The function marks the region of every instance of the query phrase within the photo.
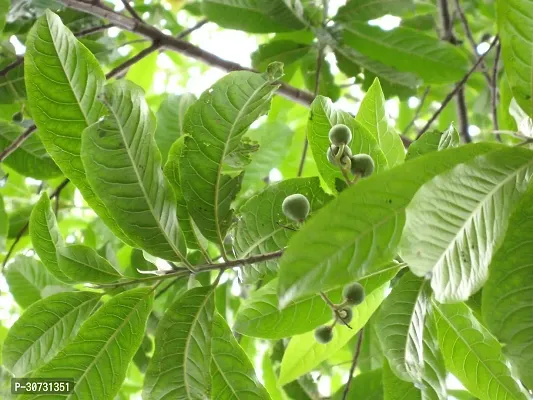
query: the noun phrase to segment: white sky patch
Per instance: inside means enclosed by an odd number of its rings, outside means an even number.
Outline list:
[[[490,44],[486,42],[481,42],[476,48],[477,53],[480,55],[482,55],[488,51],[490,47]]]
[[[107,30],[108,34],[109,37],[114,38],[118,36],[121,31],[122,30],[116,27],[112,27]]]
[[[346,0],[329,0],[328,7],[328,16],[332,17],[333,16],[337,14],[339,8],[344,5],[346,4]]]
[[[474,125],[470,125],[468,129],[469,134],[473,137],[478,136],[481,132],[480,128],[478,126]]]
[[[386,101],[385,106],[386,114],[394,119],[397,119],[399,115],[399,102],[397,98],[393,98]]]
[[[389,31],[396,28],[400,25],[401,21],[401,18],[391,15],[387,14],[387,15],[377,19],[369,21],[369,25],[376,26],[380,27],[382,30]]]
[[[25,53],[26,49],[26,48],[18,39],[15,35],[12,35],[9,40],[10,42],[14,47],[15,51],[17,55],[22,55]]]
[[[269,173],[269,181],[272,183],[281,181],[283,178],[282,174],[280,170],[276,168],[273,168]]]
[[[418,107],[420,104],[420,99],[414,96],[413,96],[408,99],[408,105],[410,109],[414,109]]]

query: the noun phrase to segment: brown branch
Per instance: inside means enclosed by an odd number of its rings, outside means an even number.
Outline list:
[[[114,26],[112,25],[114,24],[105,24],[103,25],[90,28],[74,33],[74,35],[78,38],[84,37],[93,34],[106,30]]]
[[[423,108],[426,99],[430,91],[430,86],[427,86],[425,90],[420,99],[420,102],[418,106],[412,119],[404,129],[402,133],[402,137],[407,134],[410,128],[414,125],[420,114]]]
[[[360,329],[359,334],[355,352],[350,369],[349,376],[347,383],[346,383],[342,398],[342,400],[346,400],[349,393],[353,377],[358,361],[361,352],[364,328]]]
[[[121,0],[122,3],[131,16],[137,20],[142,22],[142,19],[130,4],[128,0]]]
[[[498,110],[497,111],[498,103],[498,74],[499,64],[501,52],[501,43],[497,43],[496,52],[492,74],[491,89],[491,105],[493,125],[495,131],[499,131]],[[501,141],[501,135],[497,134],[498,141]]]
[[[22,57],[17,57],[17,59],[13,62],[9,64],[1,70],[0,71],[0,77],[5,76],[12,70],[16,68],[24,62],[24,58]]]
[[[473,142],[469,132],[469,127],[467,109],[465,94],[464,88],[462,85],[457,92],[456,96],[459,131],[464,138],[465,142],[468,143]]]
[[[152,53],[158,50],[161,46],[158,42],[153,42],[150,46],[146,48],[141,51],[136,55],[122,63],[106,74],[106,79],[111,79],[114,77],[118,77],[126,71],[132,66]]]
[[[489,52],[494,48],[499,41],[497,36],[487,51],[482,55],[479,58],[476,62],[460,81],[456,84],[453,90],[447,94],[438,110],[434,113],[430,119],[417,135],[417,139],[428,130],[444,109],[457,93],[462,86],[467,82],[470,77],[476,70],[479,65],[484,59]]]
[[[186,37],[203,26],[210,21],[206,20],[208,19],[203,19],[198,22],[198,23],[187,29],[181,32],[176,36],[178,39],[182,39]]]
[[[25,140],[31,136],[36,129],[36,125],[33,125],[28,128],[20,135],[8,146],[0,153],[0,163],[2,162],[19,147],[20,147]]]

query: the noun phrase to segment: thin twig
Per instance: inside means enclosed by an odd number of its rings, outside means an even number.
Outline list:
[[[159,298],[161,296],[169,290],[177,281],[181,279],[181,277],[177,277],[172,281],[164,288],[155,295],[155,299]],[[164,281],[159,281],[162,282]]]
[[[73,34],[78,38],[84,37],[89,35],[103,31],[112,27],[113,27],[113,24],[105,24],[103,25],[94,27],[83,30]]]
[[[499,38],[495,38],[495,39],[489,48],[476,62],[472,67],[465,75],[455,86],[453,90],[447,94],[438,110],[434,113],[430,119],[426,124],[421,130],[417,136],[417,139],[428,130],[432,124],[438,117],[444,109],[457,93],[460,88],[467,82],[470,77],[476,70],[480,63],[495,45],[499,42]]]
[[[142,19],[130,4],[128,0],[121,0],[122,3],[131,16],[137,20],[142,22]]]
[[[501,43],[497,43],[496,52],[492,74],[491,89],[491,103],[493,126],[495,131],[499,131],[498,111],[497,106],[498,108],[498,74],[499,64],[501,52]],[[498,141],[501,141],[501,136],[497,133],[496,137]]]
[[[328,297],[327,294],[322,291],[320,291],[320,295],[321,297],[324,301],[330,308],[335,315],[336,316],[336,320],[340,321],[346,326],[350,329],[354,329],[348,324],[350,323],[345,322],[343,318],[340,314],[340,313],[335,304],[334,305]]]
[[[20,147],[25,140],[30,137],[35,130],[37,126],[33,125],[28,128],[21,134],[7,147],[0,153],[0,163],[2,162],[19,147]]]
[[[207,19],[203,19],[191,27],[179,33],[176,37],[178,39],[182,39],[186,37],[203,26],[204,25],[209,22]]]
[[[1,70],[0,71],[0,77],[6,76],[10,71],[16,68],[21,65],[24,61],[24,58],[22,57],[17,57],[17,59],[11,63],[9,64]]]
[[[461,87],[457,92],[456,98],[457,106],[457,111],[459,130],[460,134],[464,137],[465,142],[469,143],[473,141],[469,132],[469,128],[467,108],[464,87]]]
[[[137,54],[116,67],[108,73],[106,75],[106,79],[110,79],[114,77],[119,77],[132,66],[152,53],[158,50],[162,46],[157,42],[153,42],[150,46],[142,50]]]
[[[361,352],[364,328],[360,328],[362,329],[359,332],[358,341],[357,341],[355,353],[353,358],[352,363],[350,368],[349,377],[344,390],[342,400],[346,400],[349,393],[353,377],[358,361]]]
[[[430,91],[430,86],[427,86],[425,90],[420,99],[420,102],[411,121],[409,123],[404,129],[402,133],[402,135],[406,135],[411,127],[415,124],[415,122],[418,118],[423,108],[426,99]]]

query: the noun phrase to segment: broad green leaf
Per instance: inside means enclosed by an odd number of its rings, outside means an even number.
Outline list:
[[[3,30],[6,22],[6,17],[8,13],[10,6],[11,1],[9,0],[0,0],[0,34]]]
[[[416,140],[409,146],[406,157],[406,161],[425,154],[450,148],[459,146],[460,142],[460,136],[452,124],[447,130],[442,132],[437,130],[426,131],[420,138]]]
[[[24,65],[22,64],[9,71],[6,75],[0,77],[0,104],[10,104],[22,102],[26,100],[26,89],[24,79]],[[0,69],[1,69],[16,61],[14,50],[11,52],[0,44],[0,50],[5,55],[7,52],[11,57],[0,58]],[[0,11],[0,20],[2,15]]]
[[[71,245],[57,248],[57,261],[60,270],[75,282],[85,282],[101,284],[117,282],[122,276],[106,259],[98,255],[95,249],[82,245]]]
[[[413,383],[400,379],[392,370],[387,360],[385,360],[383,366],[382,372],[383,386],[383,400],[422,400],[422,394],[420,390],[416,388]]]
[[[207,239],[221,245],[232,219],[231,203],[239,190],[243,176],[241,171],[248,158],[247,144],[241,140],[245,132],[256,119],[268,111],[273,93],[278,87],[276,80],[280,78],[282,72],[279,64],[273,64],[266,74],[258,74],[246,71],[233,72],[224,77],[203,93],[198,101],[189,108],[184,120],[185,148],[180,164],[180,171],[182,182],[182,188],[190,214],[201,232]]]
[[[10,155],[2,162],[22,175],[36,179],[43,180],[52,178],[63,175],[62,173],[48,154],[44,148],[39,138],[34,134],[27,139]],[[9,124],[5,122],[0,122],[0,151],[8,147],[25,131],[20,127],[14,124]]]
[[[148,317],[152,309],[153,297],[153,289],[149,287],[129,290],[115,296],[107,302],[88,319],[84,322],[75,338],[48,363],[34,372],[33,376],[41,378],[57,378],[72,379],[75,383],[73,392],[67,395],[55,395],[56,399],[86,399],[113,400],[118,392],[124,380],[128,367],[143,339]],[[40,394],[28,398],[34,399],[41,398]]]
[[[183,134],[183,124],[185,115],[190,106],[196,101],[196,97],[191,94],[184,94],[182,95],[169,95],[164,99],[159,108],[156,115],[157,119],[157,127],[155,133],[155,139],[161,154],[163,164],[166,162],[169,150],[174,142]]]
[[[489,278],[483,290],[482,306],[483,318],[491,332],[504,344],[503,351],[517,369],[517,374],[523,382],[526,387],[533,388],[533,338],[530,333],[533,325],[533,288],[531,284],[533,276],[533,269],[531,262],[533,251],[530,240],[530,234],[533,223],[533,189],[530,188],[517,207],[510,218],[508,230],[503,243],[494,256],[489,269]]]
[[[124,232],[137,246],[155,256],[170,260],[184,260],[185,243],[177,221],[175,195],[161,168],[161,157],[154,138],[155,118],[144,98],[142,89],[130,82],[122,80],[106,85],[102,99],[108,114],[105,117],[85,130],[82,137],[82,158],[90,184]]]
[[[489,264],[493,254],[503,239],[510,213],[524,191],[533,172],[533,151],[521,148],[506,148],[476,158],[430,180],[417,192],[407,209],[405,229],[402,238],[401,255],[416,275],[423,276],[431,271],[432,287],[439,302],[455,302],[466,300],[481,288],[487,278]]]
[[[330,202],[292,237],[280,261],[280,274],[278,290],[281,304],[286,305],[291,301],[317,292],[321,290],[326,291],[373,272],[382,264],[391,260],[395,255],[405,221],[404,212],[413,196],[422,185],[433,177],[446,171],[461,163],[500,147],[496,145],[486,144],[475,144],[447,150],[421,157],[384,172],[372,176],[343,191],[338,198]]]
[[[367,21],[376,19],[388,14],[397,16],[401,16],[410,11],[414,10],[414,0],[348,0],[346,4],[339,9],[335,17],[335,20],[340,22],[363,21]]]
[[[429,297],[429,282],[415,276],[410,272],[406,272],[380,307],[376,322],[376,330],[382,346],[383,351],[389,362],[390,366],[398,377],[404,380],[418,383],[422,382],[424,365],[423,342],[423,335]]]
[[[383,396],[382,369],[377,369],[372,371],[361,373],[354,377],[352,381],[348,392],[346,396],[344,396],[345,387],[343,385],[332,398],[332,400],[358,400],[362,399],[369,400],[383,400]]]
[[[369,25],[365,22],[357,22],[353,21],[343,27],[343,43],[360,53],[376,61],[394,68],[401,72],[414,73],[429,84],[440,84],[453,83],[461,79],[466,73],[469,67],[469,61],[464,52],[451,44],[412,29],[400,27],[390,31],[385,31],[378,27]]]
[[[263,356],[261,367],[262,373],[262,380],[272,400],[286,400],[287,397],[281,386],[278,382],[278,378],[275,372],[274,367],[272,363],[270,351],[266,351]]]
[[[496,5],[498,30],[502,48],[502,58],[505,65],[505,71],[508,81],[510,87],[515,99],[523,110],[531,117],[533,117],[533,104],[532,100],[533,92],[533,79],[532,75],[533,67],[533,49],[531,43],[533,36],[533,13],[529,0],[497,0]]]
[[[278,280],[274,279],[256,292],[240,306],[236,318],[234,329],[238,332],[248,336],[270,339],[277,339],[305,333],[329,321],[332,317],[332,311],[318,293],[292,302],[282,309],[277,306],[279,302],[276,291]],[[399,269],[395,264],[379,273],[367,277],[363,277],[360,281],[369,293],[394,277]],[[339,288],[326,293],[331,301],[337,304],[342,302],[342,292]]]
[[[253,33],[258,33],[281,32],[299,30],[305,28],[303,16],[303,6],[300,0],[291,1],[285,0],[204,0],[202,3],[202,14],[206,16],[209,20],[216,23],[224,28],[241,30]]]
[[[373,159],[376,165],[376,171],[379,172],[386,169],[387,161],[376,140],[368,130],[360,123],[353,118],[349,113],[335,109],[329,99],[319,96],[312,103],[307,127],[309,144],[319,171],[323,179],[332,190],[336,191],[336,180],[344,181],[343,175],[338,167],[332,165],[327,158],[327,150],[331,146],[328,135],[331,127],[337,124],[345,124],[351,129],[353,138],[350,147],[354,154],[365,153],[370,155]]]
[[[49,198],[47,193],[43,193],[33,209],[30,217],[29,228],[30,236],[32,240],[33,247],[35,251],[48,271],[55,277],[61,281],[72,284],[73,280],[69,277],[59,268],[56,252],[57,248],[64,245],[63,240],[58,227],[56,218],[53,212]]]
[[[259,148],[251,157],[251,162],[246,168],[242,185],[242,189],[245,195],[247,191],[257,190],[265,185],[265,178],[268,178],[270,171],[274,168],[279,166],[288,154],[293,137],[293,131],[285,124],[278,121],[271,122],[267,121],[257,128],[247,132],[246,136],[252,140],[258,142]]]
[[[276,61],[284,63],[285,74],[292,70],[290,66],[310,52],[310,46],[308,45],[289,40],[274,40],[269,42],[259,45],[258,49],[254,52],[251,55],[252,66],[259,71],[266,71],[269,64]]]
[[[37,133],[48,153],[62,171],[79,190],[88,204],[106,223],[117,236],[128,244],[132,245],[112,218],[87,181],[86,173],[80,157],[82,131],[88,126],[96,122],[100,116],[102,109],[101,103],[96,100],[104,84],[104,75],[97,61],[89,50],[79,43],[72,33],[62,23],[58,16],[49,10],[35,23],[26,41],[25,66],[25,79],[27,87],[29,106],[37,128]]]
[[[17,237],[21,234],[25,237],[28,233],[27,229],[25,229],[26,225],[29,221],[32,210],[32,206],[20,206],[13,209],[11,213],[8,214],[9,219],[8,224],[8,238],[13,239]]]
[[[337,351],[343,347],[361,329],[383,301],[388,283],[368,293],[367,291],[365,301],[353,309],[353,319],[350,324],[352,330],[342,324],[336,324],[333,330],[333,338],[328,344],[321,344],[317,342],[314,336],[314,331],[292,337],[286,350],[282,360],[279,380],[281,384],[286,384],[311,371]]]
[[[422,389],[423,398],[439,400],[448,398],[449,392],[446,383],[447,373],[444,360],[439,346],[438,337],[438,332],[434,314],[430,304],[430,308],[426,317],[423,335],[423,347],[424,369]]]
[[[381,368],[385,359],[377,333],[376,328],[376,318],[378,314],[376,312],[365,326],[364,339],[361,346],[361,352],[358,361],[358,367],[361,372],[366,372]]]
[[[90,315],[101,297],[99,293],[81,292],[66,292],[56,294],[32,304],[12,326],[2,348],[2,356],[5,366],[16,376],[21,377],[53,359],[57,354],[77,333],[84,320]]]
[[[32,304],[58,291],[64,291],[65,289],[61,282],[54,278],[46,269],[41,262],[33,258],[22,255],[18,255],[8,266],[5,276],[11,294],[19,305],[23,308],[27,308]]]
[[[254,255],[262,254],[282,249],[286,246],[294,231],[283,226],[291,226],[292,222],[282,213],[282,202],[289,195],[298,193],[307,197],[311,207],[311,216],[325,205],[332,198],[322,190],[318,177],[312,178],[297,178],[286,180],[268,187],[248,200],[239,210],[239,220],[236,225],[235,232],[235,248],[239,257],[244,258]],[[278,270],[278,259],[242,267],[245,282],[253,282],[266,277],[270,278],[276,275]]]
[[[148,400],[160,399],[185,400],[201,399],[206,397],[210,386],[209,368],[211,360],[211,348],[212,326],[214,309],[213,288],[210,286],[191,289],[170,306],[159,323],[155,338],[155,351],[146,372],[143,393],[143,399]]]
[[[432,301],[433,308],[437,322],[439,342],[446,365],[449,371],[459,379],[466,389],[481,400],[516,399],[529,399],[520,389],[516,382],[512,377],[502,353],[501,346],[497,341],[480,322],[476,320],[471,311],[464,303],[450,305],[442,304]]]
[[[375,138],[380,148],[386,157],[389,169],[403,162],[405,155],[404,146],[399,134],[389,124],[385,109],[385,100],[379,80],[376,78],[362,101],[355,120],[365,127]]]
[[[5,207],[3,198],[0,194],[0,252],[3,252],[5,249],[6,242],[9,229],[9,220],[6,212],[5,211]]]
[[[216,313],[213,320],[212,345],[212,356],[210,368],[211,380],[211,397],[214,399],[225,398],[229,398],[237,400],[261,399],[270,400],[270,396],[255,375],[254,367],[244,351],[239,345],[235,339],[232,332],[227,323],[220,314]]]
[[[173,144],[168,154],[168,159],[164,167],[164,173],[173,189],[176,199],[176,214],[188,248],[191,249],[198,249],[207,247],[207,242],[198,230],[188,211],[187,204],[183,195],[180,171],[180,160],[184,150],[185,136],[180,136]]]

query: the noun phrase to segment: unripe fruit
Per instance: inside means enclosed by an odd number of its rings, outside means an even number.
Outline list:
[[[286,197],[282,204],[282,210],[284,215],[288,218],[292,220],[300,222],[304,221],[307,217],[309,213],[310,209],[310,205],[308,199],[304,195],[298,194],[294,194]]]
[[[20,112],[16,112],[12,117],[13,122],[22,122],[23,120],[23,114]]]
[[[362,285],[356,282],[352,284],[345,286],[343,290],[343,295],[346,304],[351,305],[358,305],[363,302],[365,297],[365,293],[364,289]]]
[[[349,144],[352,139],[352,135],[351,131],[349,127],[343,124],[337,124],[332,127],[329,132],[329,139],[332,144],[337,146],[341,146],[343,144]]]
[[[340,148],[339,146],[330,146],[327,151],[327,158],[330,163],[335,166],[339,166],[338,165],[336,158],[336,154],[337,155]],[[344,164],[345,157],[351,157],[352,153],[351,149],[347,146],[344,147],[343,157],[341,158],[341,162]]]
[[[333,333],[332,328],[331,326],[321,326],[316,329],[314,333],[315,339],[316,339],[318,343],[325,344],[331,341],[333,337]]]
[[[353,312],[351,308],[350,307],[346,307],[341,309],[340,310],[339,308],[338,313],[341,318],[341,323],[349,324],[351,321],[353,317]]]
[[[364,178],[370,176],[374,171],[374,167],[375,167],[373,159],[369,155],[365,154],[358,154],[351,157],[351,172],[355,175],[359,175]]]

